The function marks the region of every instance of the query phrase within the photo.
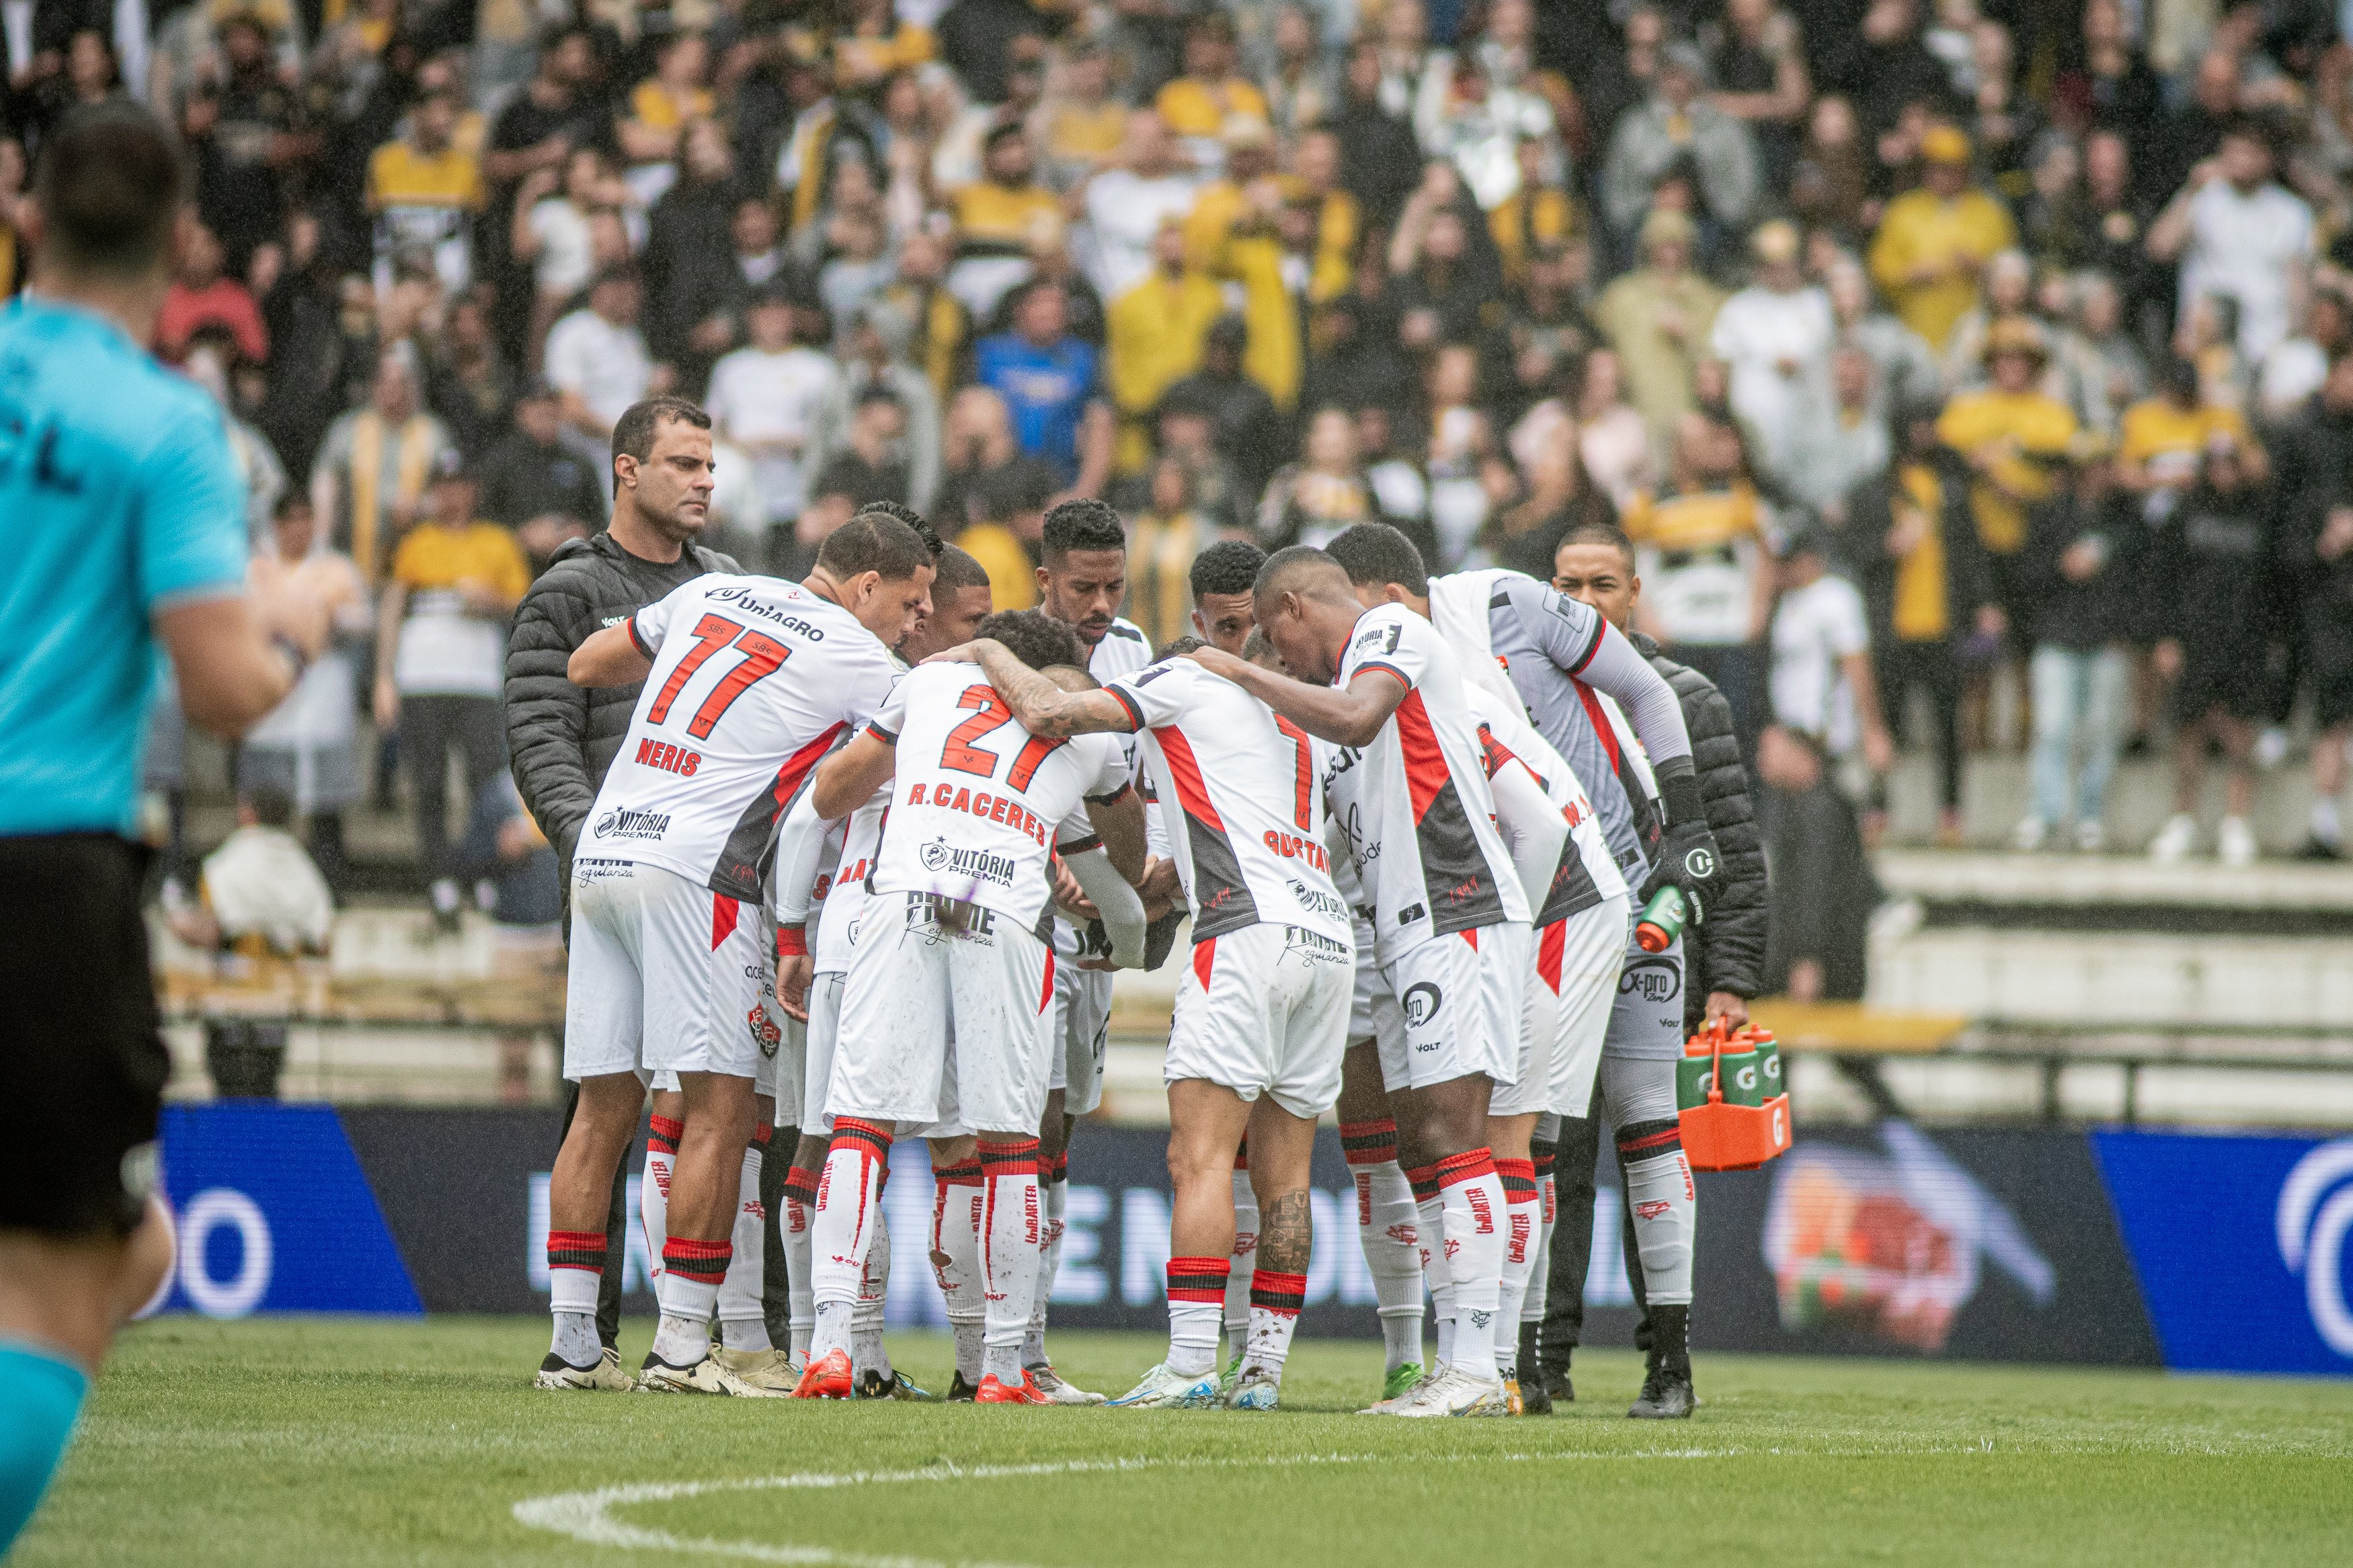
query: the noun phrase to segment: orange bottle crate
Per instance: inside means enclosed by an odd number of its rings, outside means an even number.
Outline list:
[[[1683,1106],[1679,1112],[1681,1142],[1690,1166],[1702,1171],[1753,1170],[1789,1150],[1793,1132],[1788,1093],[1762,1093],[1780,1081],[1778,1053],[1769,1031],[1749,1026],[1730,1032],[1719,1022],[1694,1034],[1686,1043],[1684,1058],[1709,1058],[1704,1073],[1705,1100]],[[1748,1055],[1750,1063],[1736,1068],[1736,1092],[1727,1100],[1724,1088],[1725,1055]],[[1753,1091],[1756,1103],[1742,1103]],[[1761,1077],[1773,1080],[1769,1084],[1754,1081]]]

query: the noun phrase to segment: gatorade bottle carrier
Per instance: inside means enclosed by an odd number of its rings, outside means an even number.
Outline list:
[[[1730,1032],[1720,1020],[1689,1037],[1677,1076],[1681,1141],[1691,1167],[1704,1171],[1754,1170],[1791,1148],[1791,1119],[1778,1048],[1770,1031],[1749,1025]]]

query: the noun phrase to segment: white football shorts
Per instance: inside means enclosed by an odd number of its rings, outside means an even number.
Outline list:
[[[1339,1095],[1354,972],[1350,949],[1328,937],[1299,928],[1261,923],[1197,942],[1177,984],[1172,1031],[1163,1069],[1166,1082],[1199,1079],[1233,1090],[1248,1102],[1265,1093],[1293,1116],[1313,1120],[1334,1107]]]
[[[1402,1014],[1403,1028],[1377,1035],[1385,1091],[1426,1088],[1477,1073],[1499,1086],[1512,1082],[1519,1070],[1521,1022],[1525,1009],[1525,975],[1530,961],[1528,927],[1508,922],[1431,937],[1383,968],[1382,979]]]
[[[773,1092],[776,1058],[782,1044],[781,1014],[767,1004],[774,967],[766,921],[761,910],[658,867],[623,860],[585,859],[575,862],[564,1068],[565,1078],[706,1071],[754,1079],[762,1092]]]
[[[1053,969],[1051,949],[1033,933],[988,910],[914,893],[878,896],[860,925],[843,990],[825,1109],[830,1115],[900,1123],[909,1131],[954,1121],[979,1131],[1033,1137],[1042,1117],[1050,1073]]]
[[[1106,972],[1084,970],[1066,959],[1059,959],[1055,968],[1054,1031],[1056,1041],[1049,1089],[1064,1090],[1064,1113],[1083,1116],[1100,1106],[1114,977]]]
[[[1558,923],[1557,949],[1540,944],[1538,957],[1539,972],[1558,976],[1555,1054],[1547,1099],[1539,1110],[1557,1115],[1583,1117],[1589,1113],[1596,1077],[1614,1014],[1628,944],[1617,934],[1629,927],[1631,897],[1620,894]]]

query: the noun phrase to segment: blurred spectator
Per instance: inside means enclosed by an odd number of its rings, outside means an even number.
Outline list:
[[[1723,421],[1693,412],[1678,421],[1669,479],[1656,493],[1639,496],[1624,515],[1624,530],[1636,545],[1644,588],[1637,624],[1661,644],[1668,657],[1707,676],[1724,694],[1744,738],[1756,733],[1761,674],[1751,655],[1765,635],[1773,591],[1762,507],[1744,466],[1738,434]]]
[[[1121,420],[1115,468],[1124,476],[1144,470],[1151,447],[1150,420],[1168,388],[1199,369],[1209,331],[1224,314],[1224,292],[1214,279],[1187,265],[1187,247],[1180,220],[1170,218],[1162,223],[1152,243],[1152,268],[1111,302],[1106,361],[1109,389]]]
[[[2308,205],[2274,181],[2274,152],[2268,128],[2252,120],[2234,120],[2226,126],[2215,155],[2192,166],[2186,182],[2150,226],[2147,249],[2160,260],[2179,259],[2180,310],[2186,316],[2195,301],[2210,297],[2228,298],[2238,305],[2237,347],[2249,360],[2259,360],[2290,332],[2295,296],[2314,251],[2314,218]]]
[[[1099,496],[1109,479],[1116,422],[1103,398],[1097,351],[1069,334],[1067,299],[1060,284],[1042,280],[1027,287],[1015,303],[1013,331],[984,340],[976,348],[976,378],[1003,399],[1020,450],[1051,467],[1065,488],[1077,495]]]
[[[824,437],[819,423],[842,401],[842,375],[834,360],[810,342],[822,331],[818,313],[797,309],[785,289],[773,284],[754,298],[748,313],[749,342],[718,360],[703,406],[713,422],[714,437],[742,456],[749,466],[758,510],[741,521],[752,537],[713,540],[713,546],[747,561],[763,558],[760,542],[772,528],[791,524],[807,508],[813,474],[807,460]],[[813,563],[816,541],[802,541]]]
[[[1193,599],[1189,585],[1194,563],[1201,552],[1226,533],[1192,506],[1192,476],[1179,458],[1161,458],[1151,468],[1147,507],[1131,519],[1128,549],[1129,597],[1132,613],[1155,648],[1192,631]]]
[[[661,41],[655,55],[653,74],[637,83],[628,95],[626,114],[616,122],[617,139],[628,165],[624,177],[638,204],[652,207],[679,177],[681,153],[690,126],[708,120],[717,107],[709,85],[711,53],[709,40],[699,32],[681,31]]]
[[[2013,831],[2013,847],[2028,853],[2046,847],[2057,834],[2082,852],[2096,853],[2107,844],[2104,816],[2106,791],[2132,711],[2132,645],[2141,622],[2132,600],[2146,589],[2147,531],[2104,459],[2084,462],[2064,491],[2031,514],[2025,565],[2033,575],[2031,684],[2034,727],[2029,812]]]
[[[2251,824],[2255,777],[2251,759],[2255,731],[2265,712],[2263,680],[2268,631],[2263,607],[2271,545],[2265,470],[2232,435],[2211,436],[2200,454],[2196,478],[2174,509],[2172,530],[2153,552],[2146,581],[2164,619],[2155,658],[2159,673],[2174,685],[2176,809],[2149,847],[2152,859],[2179,862],[2197,847],[2199,807],[2209,739],[2219,742],[2227,760],[2225,808],[2215,836],[2218,857],[2228,866],[2249,865],[2259,851]]]
[[[224,274],[225,256],[216,235],[191,213],[182,220],[175,272],[155,319],[155,347],[173,360],[183,356],[192,336],[208,326],[227,331],[233,339],[237,352],[247,360],[259,364],[269,359],[268,333],[256,301],[243,282]]]
[[[461,106],[452,92],[441,91],[420,98],[410,110],[406,134],[377,148],[368,161],[366,200],[375,219],[375,277],[379,288],[389,286],[395,260],[412,248],[427,256],[433,271],[449,290],[463,290],[472,276],[472,217],[485,205],[486,194],[476,153],[454,142]]]
[[[506,763],[501,704],[504,625],[532,582],[529,566],[511,532],[478,518],[473,475],[453,452],[439,461],[432,486],[430,516],[410,530],[394,554],[379,612],[374,714],[381,730],[398,728],[414,809],[418,853],[429,879],[433,913],[443,929],[455,929],[460,900],[456,864],[448,847],[447,778],[453,754],[463,763],[470,797]]]
[[[1973,633],[1999,632],[2000,620],[1967,501],[1968,470],[1937,438],[1933,404],[1913,405],[1897,416],[1905,448],[1895,468],[1863,481],[1848,499],[1843,527],[1868,607],[1876,679],[1891,729],[1902,732],[1908,696],[1916,689],[1927,701],[1937,763],[1938,837],[1948,847],[1961,843],[1961,644]],[[2036,672],[2041,678],[2042,655],[2038,648]]]
[[[1176,382],[1168,390],[1163,405],[1182,405],[1208,416],[1216,452],[1230,467],[1232,482],[1244,507],[1261,491],[1277,462],[1284,442],[1286,424],[1267,391],[1243,372],[1250,331],[1240,319],[1228,315],[1212,323],[1204,340],[1199,370]]]
[[[1050,473],[1033,461],[1017,459],[989,473],[978,485],[971,502],[977,520],[956,534],[953,542],[978,560],[989,577],[993,604],[1001,609],[1020,610],[1034,607],[1039,593],[1036,572],[1040,562],[1045,512],[1055,497]]]
[[[1763,990],[1767,994],[1786,994],[1795,1001],[1861,1000],[1866,987],[1868,921],[1882,894],[1869,866],[1852,807],[1833,781],[1830,759],[1812,736],[1777,724],[1766,728],[1757,742],[1758,822],[1770,875]]]
[[[1003,122],[989,131],[983,142],[983,178],[952,193],[956,258],[945,279],[948,289],[976,319],[987,319],[1004,298],[1031,276],[1035,268],[1029,255],[1032,237],[1041,227],[1059,236],[1063,221],[1060,201],[1034,180],[1034,155],[1026,132],[1018,122]]]
[[[1356,424],[1344,409],[1328,407],[1317,410],[1308,422],[1303,441],[1303,461],[1282,467],[1265,488],[1258,521],[1259,541],[1270,551],[1296,543],[1320,547],[1356,522],[1380,520],[1376,501],[1360,467]]]
[[[511,773],[502,769],[476,793],[465,834],[454,854],[458,876],[476,882],[476,900],[492,921],[492,974],[497,980],[546,989],[561,979],[565,967],[563,872],[554,848],[523,805]],[[535,1035],[509,1031],[500,1036],[500,1100],[511,1106],[528,1102],[531,1091],[531,1050]]]
[[[1871,359],[1861,348],[1845,345],[1830,356],[1825,401],[1792,428],[1776,477],[1784,491],[1837,528],[1849,521],[1850,499],[1856,489],[1874,482],[1886,472],[1892,459],[1890,421],[1883,400],[1873,384]]]
[[[1138,110],[1128,115],[1117,159],[1087,180],[1081,197],[1089,248],[1088,276],[1099,296],[1113,306],[1166,262],[1161,258],[1161,237],[1172,224],[1180,229],[1197,199],[1200,182],[1183,166],[1165,120],[1155,110]]]
[[[1691,268],[1695,232],[1690,218],[1679,213],[1658,211],[1643,220],[1640,236],[1645,266],[1619,278],[1600,295],[1595,317],[1619,357],[1629,402],[1649,424],[1654,447],[1665,447],[1679,419],[1694,406],[1691,382],[1698,361],[1704,353],[1725,294]]]
[[[1989,333],[1985,353],[1989,386],[1953,396],[1937,421],[1938,438],[1963,458],[1972,474],[1968,501],[1978,539],[1987,552],[1996,599],[2008,616],[2019,616],[2028,601],[2025,583],[2015,563],[2026,542],[2025,509],[2049,499],[2055,489],[2055,472],[2078,434],[2077,421],[2066,406],[2036,389],[2049,353],[2043,333],[2029,321],[2014,320],[1997,324]]]
[[[513,407],[513,430],[483,457],[479,510],[485,520],[513,530],[531,558],[534,575],[543,570],[566,538],[587,536],[602,520],[607,507],[594,468],[561,442],[562,415],[559,395],[543,382],[527,387]]]
[[[1182,74],[1161,88],[1153,104],[1172,134],[1185,142],[1196,163],[1215,170],[1222,161],[1224,137],[1238,121],[1267,122],[1271,118],[1267,100],[1255,84],[1236,73],[1237,55],[1233,22],[1220,12],[1211,11],[1190,23],[1184,33]]]
[[[1331,123],[1339,143],[1342,183],[1363,202],[1369,225],[1389,226],[1418,182],[1420,158],[1412,128],[1399,109],[1386,104],[1381,97],[1382,52],[1375,43],[1359,43],[1348,52],[1341,105]]]
[[[1890,202],[1870,246],[1872,277],[1893,301],[1897,315],[1936,352],[1942,353],[1957,321],[1978,302],[1978,276],[1989,260],[2015,243],[2015,222],[1996,195],[1970,184],[1970,147],[1967,135],[1950,126],[1937,125],[1921,138],[1922,184]]]
[[[290,799],[296,813],[307,819],[308,851],[331,887],[342,885],[349,869],[343,815],[363,794],[356,721],[356,668],[364,653],[361,641],[373,627],[374,608],[352,558],[325,545],[308,496],[290,491],[279,503],[270,538],[255,554],[250,570],[250,589],[262,603],[289,592],[327,609],[332,639],[283,701],[248,732],[237,752],[237,786],[241,795],[271,790]]]
[[[1759,195],[1760,174],[1754,135],[1748,125],[1700,96],[1706,80],[1706,61],[1695,45],[1674,42],[1662,50],[1655,89],[1647,102],[1620,117],[1609,139],[1602,176],[1603,211],[1614,233],[1633,237],[1662,184],[1685,170],[1704,236],[1718,228],[1736,232],[1746,226]]]
[[[329,544],[348,553],[373,589],[400,537],[415,521],[431,475],[455,448],[446,427],[422,407],[415,358],[404,345],[378,357],[368,404],[342,416],[328,431],[311,475],[311,494],[316,516],[327,524]]]
[[[2312,753],[2312,799],[2304,857],[2337,860],[2346,853],[2339,802],[2348,770],[2348,742],[2353,742],[2353,354],[2334,362],[2327,380],[2300,416],[2277,432],[2278,554],[2304,622],[2306,654],[2314,689],[2316,734]]]
[[[1482,542],[1493,564],[1548,579],[1558,542],[1576,529],[1615,526],[1615,509],[1586,476],[1574,444],[1560,443],[1546,446],[1525,468],[1524,488],[1515,499],[1493,513]]]
[[[903,428],[894,446],[905,466],[905,503],[928,515],[941,482],[941,414],[938,399],[928,378],[907,359],[908,321],[892,307],[876,302],[852,315],[839,367],[842,373],[841,400],[822,418],[819,427],[827,444],[819,451],[819,463],[830,458],[838,443],[846,438],[851,402],[872,391],[886,392],[898,403]]]
[[[544,376],[559,394],[571,444],[589,461],[602,461],[614,426],[623,411],[669,380],[651,361],[639,324],[643,293],[638,274],[628,263],[607,268],[592,283],[585,306],[565,315],[549,331],[544,355]]]
[[[1755,282],[1725,301],[1716,315],[1709,335],[1711,352],[1730,368],[1730,405],[1751,439],[1760,467],[1787,479],[1810,427],[1817,426],[1831,412],[1829,363],[1834,324],[1828,299],[1820,289],[1806,285],[1799,266],[1799,237],[1793,225],[1775,220],[1758,226],[1750,243],[1756,263]]]

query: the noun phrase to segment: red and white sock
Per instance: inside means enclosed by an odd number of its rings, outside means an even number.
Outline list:
[[[957,1373],[976,1387],[981,1376],[985,1285],[980,1268],[979,1226],[986,1194],[981,1168],[976,1161],[935,1171],[935,1198],[931,1250],[935,1277],[942,1292],[954,1341]]]
[[[1494,1356],[1501,1374],[1508,1378],[1517,1374],[1518,1337],[1523,1304],[1540,1256],[1537,1242],[1541,1211],[1531,1160],[1500,1159],[1494,1162],[1506,1200],[1504,1248],[1496,1316],[1493,1327]]]
[[[1358,1237],[1374,1287],[1388,1370],[1421,1359],[1425,1290],[1414,1189],[1398,1163],[1396,1122],[1387,1120],[1341,1125],[1342,1145],[1356,1188]]]
[[[1647,1301],[1654,1305],[1689,1305],[1693,1295],[1693,1246],[1695,1228],[1695,1194],[1690,1169],[1680,1142],[1678,1120],[1662,1119],[1623,1126],[1617,1131],[1618,1152],[1624,1174]]]
[[[1170,1323],[1170,1348],[1166,1363],[1174,1373],[1198,1377],[1215,1369],[1223,1310],[1229,1279],[1229,1259],[1219,1258],[1172,1257],[1166,1267],[1166,1295]]]
[[[762,1165],[773,1128],[759,1127],[744,1154],[739,1183],[739,1198],[732,1237],[733,1257],[719,1293],[717,1310],[723,1344],[731,1351],[765,1351],[772,1348],[765,1321],[764,1298],[766,1210],[759,1194]]]
[[[1438,1163],[1445,1251],[1456,1322],[1447,1363],[1472,1377],[1492,1380],[1498,1376],[1493,1350],[1493,1327],[1498,1308],[1504,1245],[1504,1195],[1489,1148],[1482,1147],[1446,1157]]]
[[[1246,1142],[1238,1151],[1232,1176],[1232,1191],[1235,1214],[1235,1242],[1229,1262],[1229,1279],[1223,1309],[1223,1322],[1229,1358],[1242,1355],[1250,1323],[1251,1283],[1255,1270],[1261,1218],[1255,1194],[1249,1176]]]
[[[888,1127],[854,1118],[837,1117],[830,1148],[818,1182],[811,1231],[811,1284],[817,1318],[808,1352],[812,1359],[850,1348],[851,1322],[872,1225],[879,1209],[881,1182],[892,1136]]]
[[[986,1186],[981,1262],[986,1287],[983,1372],[1009,1386],[1022,1380],[1021,1350],[1033,1307],[1041,1260],[1042,1214],[1038,1177],[1039,1142],[1034,1137],[1002,1141],[982,1140],[977,1146]]]
[[[1039,1173],[1043,1215],[1040,1268],[1031,1318],[1025,1336],[1021,1358],[1025,1365],[1037,1365],[1048,1361],[1044,1342],[1050,1303],[1061,1256],[1067,1194],[1067,1150],[1047,1161],[1041,1154]]]
[[[893,1371],[882,1340],[891,1267],[891,1242],[886,1208],[878,1203],[871,1228],[865,1260],[860,1272],[858,1300],[852,1314],[851,1353],[854,1372],[861,1380],[866,1371],[874,1370],[887,1382]]]
[[[602,1275],[608,1247],[605,1233],[550,1230],[546,1241],[554,1330],[550,1351],[569,1365],[581,1370],[596,1365],[603,1354],[595,1320]]]
[[[640,1217],[649,1259],[653,1260],[651,1286],[659,1292],[660,1263],[667,1237],[666,1223],[668,1195],[683,1125],[675,1119],[657,1115],[650,1118],[639,1194]]]
[[[654,1355],[674,1366],[690,1366],[703,1361],[709,1353],[710,1331],[719,1290],[729,1267],[732,1247],[731,1239],[709,1240],[672,1237],[664,1243],[663,1275],[659,1288],[660,1317],[653,1345]]]
[[[1430,1298],[1436,1365],[1451,1363],[1455,1321],[1453,1275],[1444,1246],[1445,1229],[1437,1164],[1415,1168],[1406,1173],[1416,1206],[1416,1248]]]
[[[819,1173],[797,1165],[788,1171],[783,1192],[779,1230],[787,1260],[787,1307],[791,1353],[806,1359],[814,1327],[813,1268],[813,1219]]]
[[[1244,1372],[1258,1373],[1279,1383],[1304,1298],[1306,1282],[1304,1274],[1260,1268],[1256,1271],[1250,1292],[1250,1324],[1243,1363]]]

